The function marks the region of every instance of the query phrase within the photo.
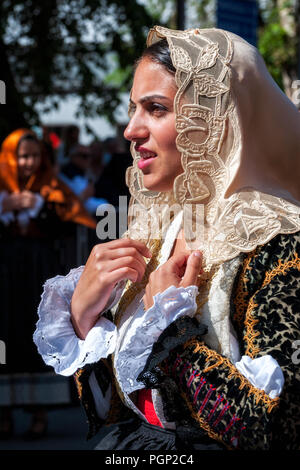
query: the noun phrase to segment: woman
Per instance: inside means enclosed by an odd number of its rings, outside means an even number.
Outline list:
[[[130,103],[130,121],[124,135],[132,142],[133,166],[127,172],[127,182],[132,195],[128,232],[124,238],[94,247],[85,266],[72,271],[65,278],[57,277],[47,282],[39,310],[40,317],[34,339],[45,361],[63,375],[75,374],[79,393],[89,419],[91,436],[105,423],[111,425],[101,428],[97,449],[299,449],[299,369],[293,361],[294,342],[299,337],[300,315],[299,288],[300,223],[299,208],[300,116],[295,108],[272,81],[258,52],[239,37],[218,29],[175,31],[156,26],[149,34],[148,47],[136,67]]]
[[[13,432],[13,407],[18,406],[24,407],[32,412],[32,423],[26,437],[33,438],[42,437],[46,430],[47,421],[45,406],[70,402],[69,383],[65,380],[59,380],[53,374],[51,369],[46,367],[37,352],[32,340],[36,318],[36,312],[42,290],[43,283],[58,272],[67,272],[59,250],[59,242],[65,240],[73,240],[77,224],[82,224],[95,229],[95,223],[85,211],[78,200],[65,185],[57,179],[37,137],[30,130],[20,129],[10,134],[2,144],[0,156],[0,266],[1,318],[1,339],[6,344],[6,364],[1,364],[0,391],[0,438],[10,438]]]

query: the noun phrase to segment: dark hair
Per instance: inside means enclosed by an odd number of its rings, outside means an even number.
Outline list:
[[[18,156],[19,148],[22,142],[27,141],[35,142],[39,147],[41,149],[40,141],[39,140],[35,135],[30,133],[25,133],[20,139],[18,143],[16,151],[16,152]]]
[[[170,51],[168,43],[166,39],[162,39],[154,43],[145,49],[140,58],[136,64],[136,68],[140,61],[144,58],[148,58],[153,61],[163,66],[170,73],[174,75],[176,71],[171,59]]]

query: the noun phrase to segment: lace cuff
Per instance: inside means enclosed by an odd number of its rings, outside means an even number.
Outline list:
[[[248,356],[243,356],[239,362],[235,363],[235,367],[247,378],[252,385],[261,390],[264,390],[272,399],[278,397],[282,390],[284,383],[284,375],[277,361],[270,355],[267,355],[252,359]]]
[[[41,301],[38,310],[39,318],[33,338],[38,350],[46,364],[52,366],[57,374],[68,376],[73,374],[77,369],[106,357],[114,351],[116,343],[117,333],[115,325],[103,316],[98,320],[96,324],[89,332],[85,340],[79,339],[75,333],[71,322],[70,303],[76,285],[82,272],[84,266],[71,270],[67,276],[57,276],[49,280],[45,283]]]
[[[141,383],[136,380],[140,372],[144,369],[147,359],[151,352],[153,344],[169,324],[183,316],[194,316],[197,309],[196,298],[198,291],[197,286],[191,286],[184,288],[178,288],[171,286],[164,291],[154,296],[154,305],[145,312],[141,308],[133,319],[127,331],[126,337],[123,340],[122,348],[117,357],[117,370],[119,375],[119,379],[125,392],[129,393],[142,387]]]

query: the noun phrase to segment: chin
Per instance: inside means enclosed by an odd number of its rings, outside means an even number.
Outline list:
[[[167,187],[163,185],[154,185],[148,184],[147,186],[144,182],[144,186],[147,190],[155,192],[168,192],[172,190],[174,188],[172,187]]]
[[[171,185],[161,182],[157,181],[150,181],[150,178],[148,178],[144,176],[143,181],[144,186],[147,190],[157,192],[168,192],[172,190],[173,188],[173,184]]]

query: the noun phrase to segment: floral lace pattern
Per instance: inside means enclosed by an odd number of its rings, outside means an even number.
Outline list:
[[[256,246],[265,244],[279,233],[294,233],[300,229],[300,209],[297,204],[289,202],[293,197],[285,199],[279,196],[281,186],[276,186],[274,195],[266,182],[259,186],[265,188],[266,193],[253,186],[244,186],[238,191],[227,195],[228,189],[239,173],[241,165],[241,155],[243,151],[244,132],[238,107],[242,98],[236,99],[234,85],[233,74],[252,74],[251,63],[255,64],[257,75],[261,74],[256,83],[264,82],[270,87],[258,65],[257,51],[244,42],[243,46],[249,55],[249,61],[244,61],[244,66],[250,69],[238,70],[239,63],[237,59],[237,70],[232,66],[234,55],[240,46],[241,40],[235,36],[222,30],[215,29],[176,31],[157,26],[150,31],[147,42],[148,46],[163,38],[167,38],[173,64],[176,69],[175,79],[178,89],[174,102],[176,115],[177,147],[182,156],[182,165],[184,172],[175,179],[172,193],[155,193],[146,189],[143,185],[142,173],[137,166],[139,157],[132,145],[133,166],[127,170],[127,183],[132,196],[131,205],[137,204],[146,209],[145,221],[139,216],[138,223],[133,216],[129,226],[129,234],[134,237],[138,226],[140,238],[147,240],[156,237],[151,232],[153,228],[146,219],[156,204],[171,206],[175,203],[179,203],[183,209],[186,204],[193,204],[193,221],[195,222],[197,205],[201,204],[204,210],[203,219],[204,228],[201,237],[189,242],[191,249],[200,248],[203,252],[206,265],[218,264],[236,257],[239,253],[252,251]],[[161,209],[160,214],[164,224],[164,209]],[[286,113],[294,113],[286,105]],[[261,151],[263,156],[265,143],[263,142]],[[262,175],[258,175],[258,182]]]

